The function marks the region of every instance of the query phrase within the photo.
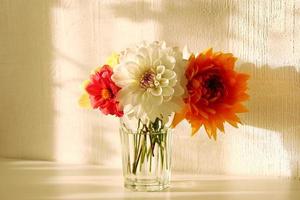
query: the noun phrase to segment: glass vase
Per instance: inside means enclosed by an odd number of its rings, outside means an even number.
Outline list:
[[[153,123],[149,120],[131,119],[124,117],[120,121],[120,133],[122,148],[122,158],[124,182],[124,186],[130,190],[139,191],[157,191],[162,190],[170,186],[172,142],[172,131],[168,124],[163,122],[160,118],[156,118]]]

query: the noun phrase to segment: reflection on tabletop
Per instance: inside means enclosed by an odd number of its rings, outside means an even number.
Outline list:
[[[7,199],[11,200],[20,199],[38,199],[42,200],[69,199],[75,200],[110,199],[180,199],[184,198],[189,199],[247,199],[300,199],[300,181],[293,179],[279,179],[275,177],[262,178],[256,177],[241,177],[215,176],[211,175],[207,176],[188,174],[184,174],[177,172],[173,173],[171,188],[161,192],[153,192],[149,193],[139,192],[131,192],[124,189],[121,169],[115,169],[94,165],[70,165],[41,161],[28,161],[0,159],[0,199]]]

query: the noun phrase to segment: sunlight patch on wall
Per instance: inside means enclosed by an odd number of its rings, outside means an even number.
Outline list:
[[[78,100],[81,94],[80,86],[81,82],[89,78],[89,74],[92,69],[104,64],[106,58],[114,51],[119,51],[126,47],[133,45],[144,40],[151,41],[155,39],[154,21],[150,20],[133,20],[120,14],[129,15],[137,15],[136,18],[141,18],[144,14],[142,5],[133,9],[137,10],[137,14],[128,11],[122,7],[128,4],[114,4],[113,2],[107,2],[97,1],[92,4],[84,3],[77,1],[72,2],[66,1],[61,1],[62,3],[52,9],[53,61],[53,68],[54,84],[53,89],[54,99],[55,117],[54,121],[55,125],[55,159],[61,162],[68,163],[90,163],[108,165],[116,167],[121,167],[121,161],[120,152],[121,150],[118,130],[119,124],[118,118],[105,116],[96,110],[85,110],[78,107]],[[115,5],[121,5],[120,9]]]

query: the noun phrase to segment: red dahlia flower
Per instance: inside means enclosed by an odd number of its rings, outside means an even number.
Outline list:
[[[216,130],[218,129],[224,133],[224,122],[227,122],[233,126],[237,127],[237,123],[242,123],[235,113],[246,112],[247,110],[241,103],[250,97],[246,94],[248,75],[234,71],[234,66],[236,59],[233,55],[229,53],[213,52],[211,48],[205,52],[200,54],[195,58],[194,54],[190,58],[185,75],[188,81],[186,88],[187,88],[187,96],[184,100],[185,102],[185,106],[181,113],[176,113],[173,122],[173,128],[182,120],[187,119],[192,127],[192,136],[196,133],[203,124],[209,137],[213,136],[216,140]]]
[[[113,72],[109,65],[105,65],[101,68],[92,75],[91,74],[90,81],[85,88],[85,89],[89,95],[89,97],[91,105],[94,109],[98,108],[105,114],[115,115],[119,117],[123,116],[123,111],[120,107],[119,103],[116,99],[116,95],[120,89],[111,79]]]

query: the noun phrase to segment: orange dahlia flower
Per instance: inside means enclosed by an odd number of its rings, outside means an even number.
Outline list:
[[[184,100],[185,102],[185,107],[180,113],[176,113],[172,125],[174,127],[185,118],[192,125],[192,136],[198,131],[201,126],[204,126],[209,137],[213,136],[215,140],[217,136],[217,128],[224,133],[224,124],[226,121],[233,126],[237,128],[237,124],[241,122],[235,113],[247,112],[247,109],[241,103],[249,98],[247,92],[247,81],[249,77],[247,74],[239,73],[234,70],[234,67],[236,59],[232,54],[228,53],[214,52],[210,49],[196,56],[192,55],[190,56],[185,74],[188,82],[186,86],[187,94]]]

